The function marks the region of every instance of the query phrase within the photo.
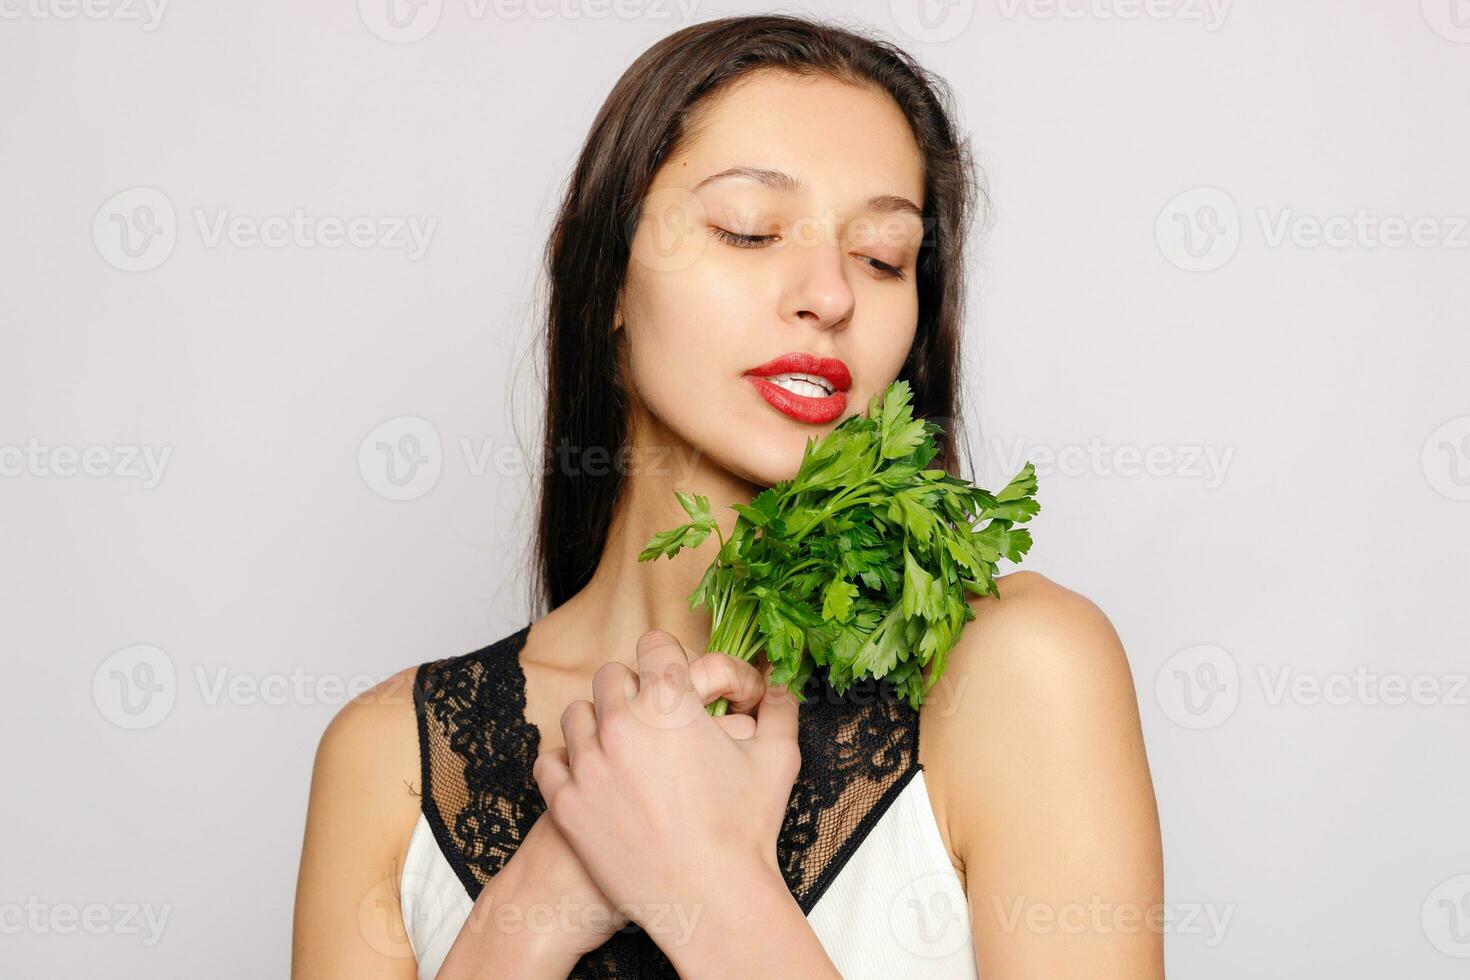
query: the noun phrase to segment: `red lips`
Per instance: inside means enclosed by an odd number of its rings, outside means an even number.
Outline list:
[[[807,352],[792,352],[780,356],[746,372],[748,376],[765,377],[787,373],[804,373],[822,377],[830,382],[836,392],[843,392],[851,388],[851,377],[847,366],[839,358],[821,357]]]
[[[811,424],[823,424],[836,420],[844,413],[847,403],[846,391],[851,387],[850,373],[841,359],[819,356],[804,352],[792,352],[776,358],[746,372],[746,376],[765,400],[788,417]],[[812,397],[795,393],[765,379],[770,376],[788,373],[801,373],[822,377],[833,386],[833,394],[823,397]]]

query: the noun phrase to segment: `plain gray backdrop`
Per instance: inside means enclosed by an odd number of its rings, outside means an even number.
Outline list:
[[[6,670],[0,841],[0,972],[10,976],[283,977],[311,763],[319,734],[349,694],[405,666],[477,648],[525,624],[529,467],[541,401],[533,341],[541,250],[562,183],[593,116],[616,78],[650,43],[694,19],[774,9],[726,3],[429,0],[148,4],[133,0],[0,0],[0,625]],[[897,1],[795,6],[882,31],[951,83],[994,199],[994,228],[975,242],[966,370],[970,433],[983,483],[1036,461],[1043,505],[1026,565],[1096,600],[1120,631],[1135,675],[1166,845],[1168,967],[1174,977],[1456,977],[1470,971],[1470,657],[1470,332],[1469,6],[1462,0],[1060,0]]]

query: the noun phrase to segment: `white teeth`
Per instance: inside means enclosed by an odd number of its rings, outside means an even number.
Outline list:
[[[800,373],[787,373],[766,377],[767,381],[794,393],[808,397],[826,397],[832,394],[832,386],[826,379],[815,375]]]

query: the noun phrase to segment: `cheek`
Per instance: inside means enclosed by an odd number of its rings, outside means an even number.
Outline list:
[[[737,377],[748,365],[740,363],[748,346],[749,325],[757,321],[755,308],[761,300],[742,277],[720,267],[718,257],[706,253],[690,266],[674,270],[638,269],[631,275],[628,292],[628,310],[635,369],[651,388],[681,388],[692,389]]]
[[[673,272],[641,272],[628,294],[626,311],[632,385],[651,413],[682,440],[700,447],[719,431],[729,413],[729,405],[720,406],[720,399],[730,397],[730,388],[744,369],[741,363],[741,323],[749,322],[732,306],[727,281],[711,279],[701,268],[693,267]]]
[[[870,398],[898,376],[909,354],[916,335],[918,306],[917,296],[910,291],[893,290],[890,294],[879,297],[862,297],[869,302],[841,342],[845,353],[854,369],[854,398],[850,403],[849,413],[865,411]]]
[[[629,310],[629,320],[636,363],[651,369],[666,368],[664,372],[688,377],[711,370],[711,362],[719,359],[718,349],[711,345],[723,335],[728,338],[717,318],[723,311],[721,307],[713,304],[696,276],[687,270],[678,274],[666,273],[644,276],[635,303]]]

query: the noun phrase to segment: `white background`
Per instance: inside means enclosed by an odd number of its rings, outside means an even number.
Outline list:
[[[6,783],[0,814],[0,972],[15,976],[268,977],[287,973],[292,906],[312,752],[347,683],[483,646],[527,621],[528,459],[540,406],[532,342],[539,258],[562,181],[606,91],[642,49],[684,23],[673,0],[618,8],[431,1],[402,27],[390,27],[384,1],[173,5],[71,8],[62,0],[0,0],[0,619],[6,686],[0,720]],[[994,230],[977,245],[967,360],[970,432],[984,480],[1003,479],[1019,452],[1039,463],[1043,506],[1027,565],[1095,599],[1123,635],[1137,682],[1165,837],[1171,976],[1461,977],[1470,965],[1470,688],[1466,688],[1470,523],[1470,170],[1470,8],[1464,0],[1179,1],[932,2],[927,23],[911,4],[855,3],[826,11],[887,33],[952,84],[994,197]],[[314,221],[368,218],[371,243],[330,247],[303,234],[275,247],[210,237],[221,217],[255,224],[299,210]],[[375,446],[408,447],[421,435],[419,482],[395,487]],[[396,217],[433,225],[422,255],[380,240]],[[166,234],[129,256],[115,222],[150,218]],[[1419,218],[1419,242],[1390,247],[1384,239]],[[699,5],[695,19],[771,8]],[[96,935],[71,922],[95,902]],[[1347,237],[1315,241],[1313,221]]]

